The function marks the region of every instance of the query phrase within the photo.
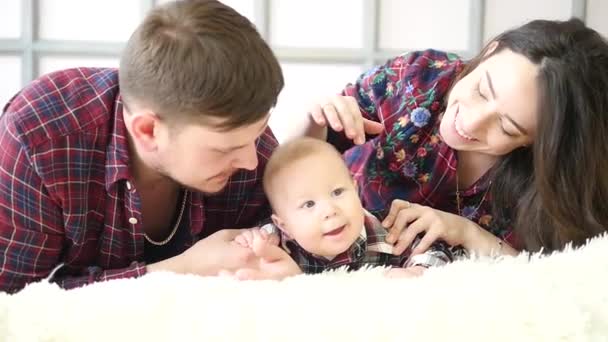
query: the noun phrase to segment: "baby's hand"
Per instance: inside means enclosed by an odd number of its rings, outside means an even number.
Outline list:
[[[242,247],[251,248],[253,244],[253,231],[255,230],[259,230],[259,228],[255,227],[257,228],[252,228],[243,230],[240,234],[235,237],[234,241]]]
[[[279,245],[279,236],[274,233],[270,233],[266,230],[258,227],[254,227],[256,228],[244,229],[242,233],[235,237],[234,242],[238,244],[243,247],[252,248],[254,239],[255,238],[261,239],[267,243],[274,245]]]

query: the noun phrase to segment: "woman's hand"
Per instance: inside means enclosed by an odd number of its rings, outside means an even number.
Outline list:
[[[391,244],[395,243],[394,254],[401,254],[410,246],[418,234],[425,232],[419,243],[412,252],[413,255],[425,252],[436,240],[442,240],[452,246],[460,245],[470,251],[481,252],[490,254],[492,249],[496,252],[502,247],[497,238],[473,222],[461,216],[401,200],[394,200],[391,205],[389,213],[383,222],[383,226],[389,230],[386,241]]]
[[[337,132],[344,131],[345,135],[356,144],[364,144],[366,134],[374,135],[382,132],[383,126],[381,123],[363,118],[355,97],[336,95],[319,104],[314,105],[309,111],[310,119],[310,125],[306,134],[322,140],[327,140],[327,128],[329,127]]]

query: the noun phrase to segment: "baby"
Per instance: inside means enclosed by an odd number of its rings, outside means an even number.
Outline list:
[[[272,155],[266,167],[263,179],[264,189],[273,210],[272,223],[263,227],[261,232],[253,230],[245,231],[234,240],[245,247],[251,247],[254,239],[263,239],[270,243],[280,243],[281,247],[286,250],[304,273],[319,273],[327,270],[345,266],[350,270],[355,270],[365,265],[376,266],[393,266],[388,274],[393,276],[418,274],[422,271],[415,268],[443,265],[453,260],[449,246],[443,243],[436,243],[426,253],[410,258],[411,251],[418,241],[400,255],[393,255],[393,246],[385,242],[387,232],[378,219],[366,211],[362,206],[355,183],[339,152],[331,145],[323,141],[310,138],[300,138],[280,145]]]

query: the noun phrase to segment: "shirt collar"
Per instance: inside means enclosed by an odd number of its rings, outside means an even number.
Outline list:
[[[106,190],[108,190],[117,182],[123,180],[128,180],[130,177],[129,164],[130,158],[128,146],[128,137],[123,116],[123,107],[121,98],[119,95],[115,102],[110,140],[106,150]]]

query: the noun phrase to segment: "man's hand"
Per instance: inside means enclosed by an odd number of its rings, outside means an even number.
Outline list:
[[[198,242],[181,254],[172,258],[148,265],[147,272],[162,271],[170,271],[185,274],[210,275],[216,275],[222,269],[234,270],[246,268],[256,267],[259,259],[251,248],[243,247],[233,241],[238,235],[242,233],[242,229],[225,229],[217,232]]]
[[[244,267],[235,271],[227,270],[220,271],[221,275],[233,276],[241,280],[259,280],[268,279],[279,280],[302,273],[301,269],[286,252],[275,244],[270,243],[268,239],[263,238],[259,231],[253,231],[252,247],[251,250],[257,258],[256,263],[251,267]]]

